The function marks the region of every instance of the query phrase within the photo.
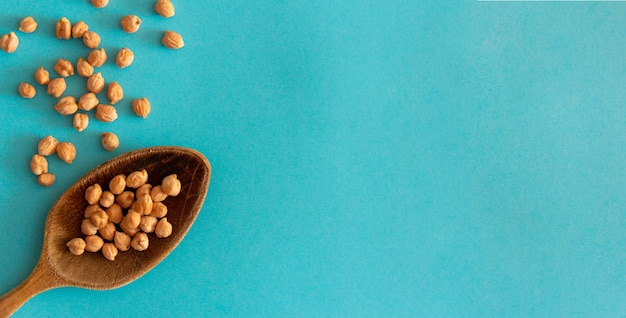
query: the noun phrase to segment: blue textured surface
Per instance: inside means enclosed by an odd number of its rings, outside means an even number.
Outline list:
[[[192,230],[172,254],[144,277],[120,289],[105,292],[66,288],[41,293],[26,304],[15,317],[67,316],[158,317],[178,316],[241,317],[625,317],[626,175],[626,3],[600,3],[385,1],[175,1],[177,15],[167,20],[152,13],[152,1],[112,1],[108,8],[96,10],[86,1],[1,1],[0,34],[15,30],[22,16],[33,15],[41,24],[34,34],[21,34],[17,53],[0,55],[0,293],[6,292],[26,278],[38,259],[46,211],[67,187],[98,164],[122,152],[154,145],[177,145],[195,148],[206,155],[215,168],[207,200]],[[86,22],[101,35],[111,61],[119,47],[128,46],[137,56],[131,68],[119,70],[111,62],[101,69],[106,80],[117,80],[125,89],[126,98],[118,106],[120,118],[109,125],[92,120],[86,132],[74,132],[70,119],[54,113],[54,100],[40,89],[34,100],[24,100],[15,93],[20,81],[33,81],[32,74],[40,64],[51,70],[56,58],[76,59],[89,53],[78,40],[62,41],[54,38],[53,24],[62,16]],[[79,155],[72,166],[49,160],[58,182],[46,190],[37,185],[27,166],[39,138],[48,134],[76,143]],[[168,28],[182,33],[187,46],[177,52],[160,46],[160,34]],[[130,99],[143,96],[152,100],[153,112],[145,121],[131,114]],[[144,20],[139,32],[129,36],[119,29],[118,19],[133,12]],[[122,147],[110,154],[99,146],[99,134],[111,130],[120,136]],[[73,77],[69,94],[83,93],[82,79]]]

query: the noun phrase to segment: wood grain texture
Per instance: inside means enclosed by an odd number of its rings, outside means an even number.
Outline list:
[[[207,193],[211,174],[211,166],[207,159],[197,151],[180,147],[153,147],[138,150],[121,155],[93,169],[67,190],[52,207],[46,220],[43,245],[39,261],[32,273],[23,283],[0,298],[0,316],[8,316],[14,312],[29,299],[38,293],[55,287],[72,286],[93,289],[110,289],[119,287],[129,283],[141,276],[154,267],[178,245],[188,231],[198,215]],[[147,169],[149,176],[148,182],[154,185],[159,184],[165,176],[176,174],[182,185],[180,194],[175,197],[168,197],[164,202],[168,208],[167,220],[173,225],[172,235],[164,239],[156,238],[155,233],[148,234],[151,243],[146,251],[139,252],[132,249],[119,253],[114,262],[108,261],[99,253],[88,253],[78,256],[71,254],[65,245],[71,238],[82,237],[80,226],[84,210],[88,205],[84,198],[85,189],[96,182],[107,188],[109,180],[118,174],[127,174],[140,169]]]

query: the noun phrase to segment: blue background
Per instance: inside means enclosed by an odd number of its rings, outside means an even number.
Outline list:
[[[15,317],[89,316],[340,317],[625,317],[626,175],[626,3],[577,2],[375,1],[175,1],[176,15],[166,20],[152,12],[153,1],[112,1],[106,9],[95,10],[88,1],[1,1],[0,34],[15,30],[21,18],[31,14],[41,24],[34,34],[19,33],[20,45],[15,54],[0,53],[0,293],[6,292],[26,278],[38,259],[46,213],[65,189],[96,165],[126,151],[154,145],[178,145],[197,149],[207,156],[214,168],[207,200],[190,233],[170,256],[142,278],[120,289],[102,292],[63,287],[37,295]],[[126,45],[136,53],[134,65],[122,71],[109,62],[101,70],[105,79],[119,81],[126,95],[117,107],[121,118],[107,125],[92,118],[88,129],[78,134],[71,126],[71,118],[56,114],[53,99],[40,89],[35,99],[25,100],[15,92],[20,81],[33,82],[32,74],[41,64],[50,70],[60,56],[75,61],[89,52],[79,40],[63,41],[54,38],[54,22],[64,15],[72,21],[84,20],[101,35],[111,62],[118,49]],[[40,137],[50,134],[77,145],[78,157],[72,166],[51,158],[50,169],[57,174],[57,183],[47,190],[38,186],[27,165]],[[177,52],[160,46],[160,35],[168,28],[183,34],[186,46]],[[133,115],[129,101],[143,95],[152,101],[153,111],[145,121]],[[119,18],[135,13],[144,20],[139,32],[130,36],[120,30]],[[121,148],[109,154],[99,146],[101,132],[114,131],[121,139]],[[68,94],[83,94],[83,78],[71,77]]]

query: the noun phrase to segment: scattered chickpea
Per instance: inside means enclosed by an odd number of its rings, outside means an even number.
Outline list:
[[[90,204],[84,211],[84,218],[88,219],[93,215],[100,212],[102,209],[97,203],[97,200],[95,204]]]
[[[83,131],[84,130],[88,127],[89,122],[89,118],[87,114],[83,113],[78,113],[78,112],[74,114],[73,123],[73,127],[79,132]]]
[[[106,62],[107,58],[107,54],[103,47],[99,49],[95,49],[90,52],[88,56],[87,60],[93,67],[98,68],[100,67]]]
[[[143,215],[147,215],[151,213],[153,206],[153,202],[151,198],[148,194],[144,194],[140,196],[136,196],[136,201],[131,205],[131,209]]]
[[[38,144],[38,154],[42,155],[43,156],[48,156],[53,154],[56,153],[56,148],[58,144],[58,140],[52,136],[48,135],[40,140]]]
[[[92,75],[94,71],[94,67],[87,61],[81,57],[78,61],[76,67],[76,71],[79,76],[84,77],[88,77]]]
[[[140,171],[135,171],[129,174],[126,179],[126,183],[127,187],[136,189],[146,183],[147,183],[148,177],[148,172],[144,169]]]
[[[139,30],[140,26],[142,22],[140,18],[136,15],[127,15],[122,18],[120,22],[122,29],[127,33],[134,33]]]
[[[34,18],[29,16],[24,18],[20,21],[19,31],[23,32],[24,33],[30,33],[34,32],[37,28],[38,24],[34,19]]]
[[[75,97],[71,96],[68,96],[61,98],[54,107],[57,112],[62,115],[71,115],[75,113],[78,109],[78,105],[77,105]]]
[[[116,228],[115,224],[109,221],[104,227],[98,230],[98,232],[102,238],[108,241],[113,241],[116,230]]]
[[[87,80],[86,86],[88,91],[93,93],[96,94],[100,93],[103,89],[105,84],[104,79],[99,71],[98,73],[91,75]]]
[[[67,60],[60,58],[57,62],[54,67],[54,70],[62,77],[66,77],[70,76],[74,74],[74,69],[72,63]]]
[[[81,255],[85,252],[86,242],[81,238],[75,238],[71,240],[66,244],[66,245],[71,253],[75,255]]]
[[[129,227],[122,222],[119,227],[120,227],[122,231],[132,237],[136,235],[136,234],[140,232],[140,228],[138,227],[133,228]]]
[[[121,251],[126,251],[130,248],[131,238],[127,233],[117,231],[115,234],[114,239],[114,243],[117,248]]]
[[[180,180],[177,179],[177,175],[175,174],[171,174],[163,179],[162,184],[161,184],[163,192],[169,196],[177,196],[180,192],[181,188],[181,184]]]
[[[92,5],[96,8],[103,8],[107,6],[109,2],[109,0],[91,0]]]
[[[111,206],[115,203],[115,196],[112,192],[107,190],[108,191],[103,191],[101,199],[100,198],[99,203],[103,208],[107,208]]]
[[[101,38],[98,33],[97,33],[93,31],[86,31],[83,35],[82,37],[84,45],[89,48],[93,49],[97,48],[100,44],[101,42]]]
[[[96,235],[89,235],[85,237],[86,246],[85,247],[85,251],[92,252],[96,252],[100,250],[104,244],[103,240],[100,236]]]
[[[84,35],[89,29],[88,25],[83,21],[79,21],[72,26],[71,33],[73,38],[82,38]]]
[[[115,121],[118,117],[117,111],[116,110],[114,106],[104,104],[100,104],[96,106],[96,113],[95,115],[98,120],[102,122],[111,122]]]
[[[57,151],[57,156],[63,161],[69,164],[71,164],[76,157],[76,149],[74,145],[70,142],[60,142],[57,146],[56,153]]]
[[[118,53],[116,57],[116,65],[120,68],[124,68],[129,66],[133,63],[134,59],[134,54],[130,49],[126,48],[123,48],[118,51]]]
[[[169,237],[172,233],[172,224],[167,221],[167,217],[165,217],[158,221],[158,222],[155,229],[155,233],[158,238],[164,238]]]
[[[88,187],[85,191],[84,197],[86,201],[91,205],[89,206],[94,206],[98,203],[102,196],[103,191],[100,185],[96,183]],[[85,215],[85,217],[91,217],[86,215]]]
[[[35,73],[35,80],[38,84],[43,85],[47,85],[50,81],[49,72],[46,70],[41,66],[40,66]]]
[[[118,148],[119,146],[119,140],[116,134],[115,134],[111,132],[106,132],[102,134],[102,138],[101,143],[104,149],[108,151],[112,151]]]
[[[6,34],[1,37],[0,38],[0,48],[6,52],[11,53],[15,52],[19,44],[19,40],[17,36],[14,32],[10,32],[9,34]]]
[[[22,82],[18,87],[18,91],[20,95],[24,98],[29,99],[33,98],[36,94],[36,90],[34,86],[28,83],[24,82]]]
[[[121,208],[126,209],[130,207],[134,201],[135,195],[132,191],[125,191],[120,194],[116,196],[116,202]]]
[[[150,194],[151,197],[154,202],[159,202],[164,200],[167,198],[167,194],[163,192],[161,184],[156,186],[154,186],[151,191]]]
[[[146,118],[149,114],[151,110],[151,105],[149,101],[144,97],[142,98],[133,100],[132,105],[133,110],[137,116],[139,116],[143,118]]]
[[[141,214],[131,209],[128,212],[120,224],[120,226],[123,226],[127,228],[133,229],[138,227],[140,223],[141,219]]]
[[[100,209],[97,212],[92,215],[91,215],[90,219],[94,226],[100,229],[107,225],[108,221],[108,215],[104,210]]]
[[[78,101],[78,108],[82,110],[89,111],[96,107],[99,103],[99,101],[97,97],[92,91],[81,96]]]
[[[181,35],[173,31],[168,30],[164,34],[162,38],[162,44],[166,47],[172,49],[179,49],[183,47],[184,47],[184,41]]]
[[[131,247],[136,250],[139,251],[144,251],[148,248],[149,244],[149,240],[147,234],[142,232],[139,232],[132,238],[131,243]]]
[[[141,217],[140,225],[139,225],[141,230],[146,233],[150,233],[154,232],[158,221],[156,217],[148,215],[145,215]]]
[[[126,176],[123,174],[119,174],[112,178],[110,182],[109,183],[109,189],[112,193],[117,195],[118,194],[122,193],[126,187]]]
[[[138,197],[145,194],[149,195],[152,187],[152,185],[148,183],[145,184],[140,186],[136,191],[136,197]]]
[[[54,184],[56,178],[54,174],[50,173],[44,173],[40,175],[39,175],[37,179],[38,184],[42,185],[40,186],[48,187]]]
[[[65,79],[61,77],[62,78],[56,78],[49,81],[47,89],[47,93],[52,96],[56,98],[60,97],[65,91],[67,86],[66,85]]]
[[[81,224],[81,233],[85,235],[93,235],[97,234],[99,229],[95,226],[89,218],[86,218],[85,220],[84,218]]]
[[[102,253],[105,258],[110,261],[114,261],[115,259],[118,254],[118,250],[114,243],[105,243],[102,248]]]
[[[39,154],[36,154],[32,156],[30,163],[30,168],[33,174],[37,176],[48,172],[48,163],[47,159],[43,156]]]
[[[162,218],[166,216],[168,211],[168,209],[166,205],[161,202],[154,202],[153,205],[152,212],[151,210],[150,215],[155,217],[158,218]]]
[[[110,82],[107,88],[107,96],[110,100],[110,104],[114,105],[118,102],[123,99],[123,90],[120,84],[116,82]]]
[[[157,13],[163,17],[168,18],[174,16],[175,14],[174,6],[170,0],[158,0],[156,4],[155,5],[154,9]]]
[[[106,209],[106,211],[109,217],[109,221],[115,224],[119,224],[122,221],[123,217],[123,213],[122,209],[120,205],[116,203],[115,203]]]
[[[71,23],[66,17],[62,17],[56,24],[56,37],[59,39],[63,39],[67,40],[70,39],[72,26],[71,27]]]

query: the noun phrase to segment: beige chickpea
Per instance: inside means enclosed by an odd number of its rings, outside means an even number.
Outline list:
[[[74,114],[78,110],[78,106],[75,97],[71,96],[67,96],[62,98],[61,98],[54,107],[57,112],[62,115],[70,115]]]
[[[141,214],[131,209],[130,209],[120,224],[122,226],[129,228],[136,228],[139,226],[141,219]]]
[[[115,121],[118,117],[117,111],[116,108],[110,105],[102,104],[100,104],[96,106],[96,111],[95,115],[96,119],[97,119],[102,122],[111,122]]]
[[[61,77],[62,78],[56,78],[49,81],[47,89],[47,93],[52,96],[56,98],[60,97],[65,91],[67,86],[66,85],[65,79]]]
[[[139,251],[144,251],[148,248],[149,244],[149,239],[146,233],[140,232],[139,232],[132,238],[131,243],[131,247],[136,250]]]
[[[143,97],[142,98],[133,100],[132,105],[133,110],[137,116],[139,116],[143,118],[146,118],[149,114],[151,110],[151,105],[147,98]]]
[[[18,93],[24,98],[28,99],[32,99],[36,94],[36,90],[34,86],[28,83],[24,82],[22,82],[18,87]]]
[[[97,33],[93,31],[86,31],[83,35],[82,37],[84,45],[88,48],[94,49],[98,47],[99,46],[101,42],[101,38],[98,33]]]
[[[104,47],[99,49],[95,49],[90,52],[87,58],[87,60],[93,67],[97,68],[101,67],[105,63],[107,59],[107,55],[105,49],[104,51]]]
[[[24,33],[30,33],[34,32],[37,28],[39,24],[35,21],[33,17],[28,16],[24,18],[20,21],[19,30],[20,31]]]
[[[81,238],[75,238],[67,242],[66,245],[71,253],[75,255],[81,255],[83,254],[85,250],[86,244],[85,240]]]
[[[45,187],[48,187],[54,184],[55,180],[56,179],[55,174],[49,173],[44,173],[40,175],[39,175],[37,179],[38,184]]]
[[[52,136],[48,135],[40,140],[38,143],[38,154],[42,155],[43,156],[48,156],[53,154],[56,153],[56,148],[58,144],[58,140]]]
[[[103,8],[107,6],[109,2],[109,0],[91,0],[92,5],[96,8]]]
[[[139,227],[133,228],[131,228],[127,226],[122,222],[119,225],[120,229],[125,233],[131,237],[135,236],[135,235],[141,231]]]
[[[73,123],[73,127],[79,132],[80,132],[84,130],[88,127],[89,122],[89,118],[87,114],[83,113],[76,113],[74,114]]]
[[[150,215],[160,219],[161,218],[165,217],[167,215],[168,209],[166,205],[161,202],[154,202],[153,205],[152,212],[151,210]]]
[[[141,230],[146,233],[150,233],[154,232],[158,221],[156,217],[147,215],[145,215],[141,217],[140,225],[139,225]]]
[[[85,94],[80,97],[77,103],[79,109],[86,111],[89,111],[96,107],[99,103],[99,101],[97,97],[93,92],[90,92]]]
[[[60,58],[62,59],[58,59],[57,63],[55,64],[54,69],[61,77],[66,77],[70,76],[74,74],[74,69],[72,64],[70,61]]]
[[[103,240],[100,236],[96,235],[89,235],[85,237],[86,247],[85,246],[85,251],[92,252],[96,252],[100,250],[104,244]]]
[[[63,161],[69,164],[71,164],[76,157],[76,149],[74,145],[70,142],[60,142],[57,146],[56,150],[57,154],[58,157]]]
[[[145,194],[149,195],[152,187],[152,185],[148,183],[146,183],[137,188],[136,193],[135,191],[136,197],[142,196],[141,195]]]
[[[88,77],[86,84],[86,87],[88,91],[93,93],[96,94],[100,93],[103,89],[105,85],[105,82],[103,77],[101,73],[99,72]]]
[[[109,189],[112,193],[117,195],[121,193],[125,190],[126,186],[126,176],[123,174],[119,174],[114,177],[113,177],[109,183]]]
[[[6,52],[11,53],[15,52],[19,44],[19,39],[15,33],[13,32],[8,33],[10,34],[6,34],[1,37],[0,38],[0,48]]]
[[[164,200],[167,198],[167,194],[162,190],[162,186],[160,185],[156,185],[158,186],[154,186],[151,191],[150,194],[151,197],[154,202],[159,202]]]
[[[115,233],[116,233],[116,228],[115,224],[109,221],[104,227],[99,229],[98,232],[101,237],[105,240],[109,241],[113,241]]]
[[[115,224],[119,224],[122,221],[123,217],[123,213],[122,209],[120,205],[116,203],[115,203],[106,209],[106,213],[108,214],[109,220],[111,222]]]
[[[124,209],[126,209],[130,207],[134,201],[135,195],[132,191],[123,191],[123,192],[116,196],[116,203],[122,207]]]
[[[149,194],[144,194],[140,196],[136,196],[136,201],[132,204],[131,209],[143,215],[149,215],[152,210],[153,206],[153,202]]]
[[[36,82],[41,85],[47,85],[50,81],[50,79],[49,72],[46,70],[41,66],[40,66],[35,73],[34,76]]]
[[[114,243],[117,248],[121,251],[126,251],[130,248],[131,238],[129,235],[123,232],[117,231],[115,234],[114,239]]]
[[[168,223],[167,217],[165,217],[158,221],[158,222],[155,229],[155,233],[158,238],[164,238],[169,237],[172,233],[172,225],[169,221]]]
[[[147,182],[148,178],[148,172],[144,169],[140,170],[142,171],[135,171],[129,174],[126,179],[126,183],[127,187],[136,189],[137,188],[138,188]]]
[[[99,203],[103,208],[107,208],[111,206],[115,203],[115,196],[112,192],[107,190],[108,191],[103,191],[102,195],[99,201]]]
[[[86,207],[84,211],[84,218],[88,219],[92,218],[90,217],[98,212],[103,209],[97,204],[97,201],[96,200],[96,204],[92,204]]]
[[[109,223],[108,216],[108,215],[104,210],[100,209],[97,212],[92,215],[91,215],[90,219],[93,225],[100,229],[107,225]]]
[[[154,8],[155,12],[156,12],[163,17],[167,18],[171,17],[175,15],[175,10],[173,5],[171,1],[169,0],[158,0]]]
[[[173,31],[167,30],[164,34],[161,41],[164,46],[171,49],[179,49],[183,47],[184,47],[184,41],[182,37],[179,33]]]
[[[90,219],[83,219],[82,223],[81,224],[81,233],[85,235],[93,235],[97,234],[99,229],[94,225]]]
[[[76,39],[78,38],[82,38],[87,31],[89,30],[89,26],[83,21],[79,21],[72,26],[71,33],[72,37]]]
[[[136,15],[126,15],[128,16],[124,16],[120,21],[120,24],[125,33],[134,33],[138,31],[142,22],[142,20]]]
[[[114,82],[110,82],[107,88],[107,96],[110,100],[110,104],[114,105],[118,102],[123,99],[123,94],[124,96],[123,90],[121,86],[118,82],[112,81]]]
[[[161,184],[163,192],[169,196],[176,196],[180,193],[181,189],[181,184],[180,180],[177,179],[177,175],[175,174],[171,174],[163,179]]]
[[[36,154],[32,156],[30,163],[30,168],[33,174],[37,176],[48,172],[48,163],[47,159],[43,156],[39,154]]]
[[[124,47],[118,51],[118,53],[116,57],[116,65],[120,68],[124,68],[129,66],[133,63],[134,59],[134,53],[129,49]]]
[[[102,136],[101,143],[104,149],[108,151],[112,151],[118,148],[120,143],[118,138],[117,135],[111,132],[106,132],[102,134]]]
[[[90,204],[90,206],[96,205],[98,203],[102,196],[103,191],[101,186],[100,185],[96,183],[88,187],[85,191],[84,197],[86,201]],[[85,217],[89,217],[86,214]]]
[[[71,27],[71,23],[66,17],[62,17],[56,24],[56,37],[59,39],[63,39],[67,40],[70,39],[72,26]]]
[[[118,254],[118,250],[114,243],[104,243],[102,249],[102,253],[105,258],[110,261],[114,261]]]
[[[79,76],[84,77],[88,77],[92,75],[94,71],[94,67],[86,60],[81,57],[78,61],[76,67],[76,72]]]

